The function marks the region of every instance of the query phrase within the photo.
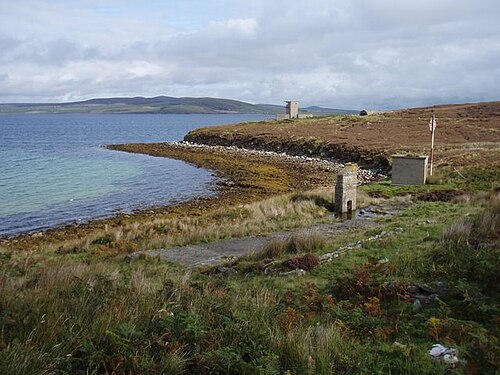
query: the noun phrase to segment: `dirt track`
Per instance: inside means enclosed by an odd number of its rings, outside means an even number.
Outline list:
[[[295,233],[307,231],[311,231],[319,233],[324,236],[331,237],[339,236],[357,229],[375,228],[379,225],[374,219],[378,217],[394,215],[409,204],[400,202],[387,202],[383,205],[373,206],[358,211],[355,218],[330,224],[323,224],[304,229],[299,229],[292,231],[279,232],[266,236],[256,236],[232,239],[220,241],[166,249],[158,249],[154,250],[137,252],[129,255],[130,259],[140,258],[144,256],[157,257],[188,267],[195,267],[205,265],[214,265],[222,263],[230,259],[240,257],[244,255],[262,250],[266,244],[273,240],[286,238]]]

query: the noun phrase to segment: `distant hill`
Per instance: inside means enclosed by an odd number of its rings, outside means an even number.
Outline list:
[[[258,114],[271,114],[284,113],[284,106],[265,104],[252,104],[236,100],[202,97],[203,98],[186,97],[180,98],[164,96],[158,96],[153,98],[137,97],[105,98],[99,98],[76,102],[60,103],[16,103],[0,104],[0,113],[23,113],[27,114],[48,113],[108,113],[112,114],[129,113],[145,113],[198,114],[233,113]],[[358,113],[358,111],[324,108],[315,106],[300,109],[304,112],[322,114],[339,114]]]
[[[359,114],[360,110],[356,110],[338,109],[327,108],[316,106],[308,106],[310,107],[301,108],[301,111],[310,113],[326,115],[329,114]]]
[[[328,108],[317,106],[311,106],[307,107],[300,107],[300,113],[312,113],[317,115],[340,114],[359,114],[359,110],[338,109]],[[257,104],[257,106],[261,108],[268,113],[276,114],[279,113],[285,113],[285,107],[283,106],[268,104]]]

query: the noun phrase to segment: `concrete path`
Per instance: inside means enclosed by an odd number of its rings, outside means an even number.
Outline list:
[[[379,225],[373,220],[378,217],[396,214],[401,207],[392,207],[372,206],[363,210],[358,210],[356,217],[351,220],[347,220],[330,224],[317,225],[309,228],[303,228],[295,230],[279,232],[266,236],[256,236],[232,239],[186,246],[137,252],[129,255],[131,259],[137,258],[146,255],[152,257],[159,257],[166,260],[183,265],[190,268],[205,265],[213,265],[221,263],[225,260],[232,257],[239,257],[249,253],[258,251],[263,249],[267,243],[275,239],[285,238],[294,234],[306,231],[314,231],[329,237],[340,235],[353,229],[366,228],[373,228]]]

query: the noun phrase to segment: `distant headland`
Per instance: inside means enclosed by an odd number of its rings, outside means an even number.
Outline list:
[[[97,98],[84,101],[60,103],[10,103],[0,104],[0,114],[40,114],[87,113],[120,114],[270,114],[274,115],[285,112],[285,105],[263,104],[255,104],[229,99],[203,97],[199,98],[193,97],[180,97],[159,96],[151,98],[135,97]],[[352,114],[359,113],[359,110],[337,109],[311,106],[300,109],[302,112],[318,114]]]

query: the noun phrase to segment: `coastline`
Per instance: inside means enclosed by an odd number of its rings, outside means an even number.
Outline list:
[[[201,168],[211,170],[216,177],[215,196],[203,196],[183,202],[170,205],[136,210],[130,213],[120,213],[112,217],[95,219],[79,224],[70,224],[48,229],[42,232],[17,234],[19,235],[0,237],[0,245],[20,250],[36,249],[46,245],[53,245],[70,239],[87,235],[97,230],[110,229],[128,224],[145,222],[157,218],[172,218],[190,216],[198,216],[212,212],[220,208],[251,203],[280,194],[305,191],[323,187],[332,187],[337,173],[344,164],[320,159],[230,147],[201,145],[184,142],[172,142],[170,143],[159,143],[108,145],[108,149],[125,152],[145,154],[158,157],[166,157],[181,160]],[[363,181],[367,182],[376,177],[374,173],[364,170],[361,175]]]
[[[176,142],[172,143],[110,145],[112,150],[179,159],[210,170],[217,177],[216,196],[196,199],[176,205],[143,210],[74,227],[62,228],[0,243],[1,290],[6,334],[2,353],[13,369],[29,362],[30,369],[73,372],[78,369],[116,368],[117,363],[134,371],[148,370],[161,358],[177,358],[187,372],[218,371],[220,363],[218,353],[232,353],[227,364],[245,364],[246,354],[238,351],[243,342],[253,356],[256,347],[263,350],[262,358],[275,360],[273,369],[305,369],[321,342],[334,350],[338,371],[363,366],[366,373],[375,368],[390,368],[403,371],[423,365],[427,373],[439,373],[448,370],[426,355],[439,339],[429,335],[429,326],[443,328],[442,335],[452,333],[462,361],[486,373],[496,365],[487,359],[498,358],[494,315],[498,308],[498,293],[495,285],[498,256],[499,171],[495,159],[484,165],[470,164],[461,168],[441,168],[429,185],[393,186],[388,181],[363,186],[357,199],[360,216],[343,222],[332,215],[332,187],[339,164],[313,158],[262,151]],[[301,359],[292,348],[302,349],[305,341],[307,353]],[[477,145],[460,148],[466,158]],[[187,354],[178,354],[179,348],[194,348]],[[325,350],[317,358],[332,358]],[[345,151],[346,160],[354,155]]]
[[[42,232],[9,236],[7,240],[17,240],[49,234],[60,239],[84,231],[136,220],[142,221],[153,215],[173,217],[186,214],[197,215],[222,205],[244,204],[277,194],[308,190],[323,186],[333,186],[335,175],[344,162],[355,161],[362,167],[374,168],[385,173],[389,168],[391,154],[403,151],[426,154],[428,137],[426,126],[408,126],[422,121],[422,116],[426,116],[431,108],[422,108],[368,116],[340,116],[268,123],[259,122],[198,128],[187,133],[182,142],[125,144],[109,145],[107,149],[177,159],[212,171],[217,178],[214,188],[216,195],[212,197],[200,197],[166,206],[140,209],[106,218],[97,218],[84,223],[64,225]],[[498,167],[498,136],[494,129],[498,123],[494,103],[480,105],[446,106],[435,108],[446,128],[441,130],[443,137],[436,147],[436,166],[479,166]],[[463,128],[464,117],[471,124]],[[0,238],[0,244],[6,243],[6,236]],[[387,134],[394,135],[388,139]]]

